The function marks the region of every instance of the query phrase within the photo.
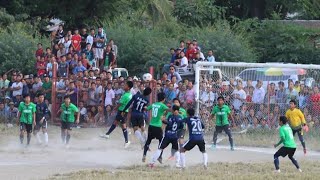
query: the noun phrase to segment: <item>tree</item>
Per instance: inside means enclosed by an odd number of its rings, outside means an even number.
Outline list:
[[[177,0],[174,8],[173,15],[177,18],[178,22],[184,23],[186,25],[190,27],[197,26],[201,27],[213,25],[216,21],[221,19],[224,18],[225,10],[225,8],[223,7],[218,6],[213,3],[215,1],[207,0]]]

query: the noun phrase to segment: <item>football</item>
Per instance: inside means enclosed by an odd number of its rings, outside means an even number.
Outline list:
[[[144,74],[142,79],[145,81],[151,81],[152,79],[152,75],[150,73],[146,73]]]

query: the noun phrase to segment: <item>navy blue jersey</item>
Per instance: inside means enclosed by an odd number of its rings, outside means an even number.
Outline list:
[[[185,121],[187,124],[189,132],[189,139],[192,140],[203,140],[203,133],[204,125],[200,118],[196,116],[192,116],[194,117],[189,117],[185,119]]]
[[[146,97],[145,98],[142,94],[138,93],[134,95],[131,99],[126,106],[123,111],[127,110],[130,106],[132,104],[133,104],[132,107],[132,113],[143,113],[144,111],[144,107],[146,107],[147,106],[149,102]]]
[[[41,104],[37,103],[36,106],[36,120],[39,121],[43,118],[43,117],[48,118],[47,115],[48,117],[49,111],[46,103],[42,102],[44,103],[39,103]]]
[[[179,115],[175,115],[171,114],[167,119],[167,122],[164,123],[167,124],[165,130],[165,137],[172,139],[178,139],[178,135],[177,134],[178,130],[184,129],[183,128],[184,126],[182,117]]]

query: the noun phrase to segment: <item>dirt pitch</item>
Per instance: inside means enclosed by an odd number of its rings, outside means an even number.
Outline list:
[[[142,154],[141,148],[134,137],[130,136],[132,144],[128,149],[123,149],[124,141],[122,136],[122,132],[118,127],[109,140],[102,139],[97,136],[106,129],[74,129],[71,140],[70,148],[66,149],[62,144],[60,138],[60,129],[53,126],[49,127],[49,146],[45,147],[35,144],[35,137],[32,137],[31,144],[29,148],[20,147],[18,135],[19,131],[17,127],[8,129],[2,126],[0,128],[0,179],[8,180],[15,179],[21,179],[25,180],[32,179],[130,179],[181,179],[179,178],[191,179],[289,179],[297,177],[299,179],[320,179],[319,171],[320,153],[316,152],[309,152],[307,156],[304,156],[299,148],[296,157],[301,163],[302,168],[305,173],[298,174],[287,159],[280,159],[280,165],[283,169],[281,175],[277,175],[273,174],[273,159],[272,155],[276,149],[268,148],[259,148],[239,147],[233,152],[226,146],[220,146],[216,151],[207,150],[210,164],[208,170],[204,171],[199,164],[203,161],[200,151],[196,148],[186,154],[188,168],[184,171],[174,169],[174,161],[165,160],[169,157],[170,149],[165,150],[163,157],[165,158],[163,165],[157,164],[156,168],[151,170],[145,166],[147,164],[141,162]],[[157,146],[157,142],[154,140],[151,147],[152,151],[148,154],[147,163]]]

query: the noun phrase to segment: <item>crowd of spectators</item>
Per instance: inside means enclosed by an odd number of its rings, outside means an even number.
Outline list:
[[[142,92],[144,88],[152,83],[154,94],[152,101],[156,101],[155,94],[163,91],[166,95],[166,104],[171,105],[173,98],[180,98],[181,106],[185,108],[196,106],[194,83],[186,79],[182,79],[176,68],[186,71],[199,61],[215,62],[214,52],[211,50],[206,53],[206,58],[196,40],[190,41],[181,41],[178,48],[170,48],[171,60],[167,67],[168,71],[163,73],[161,79],[145,82],[133,77],[121,77],[113,78],[110,69],[116,67],[118,49],[111,38],[108,42],[105,30],[100,26],[97,31],[91,28],[88,34],[86,28],[82,28],[80,35],[78,30],[64,32],[63,25],[56,31],[52,40],[52,48],[48,47],[44,50],[40,42],[35,53],[36,62],[35,67],[37,71],[33,74],[24,75],[18,71],[3,74],[0,78],[0,117],[8,124],[14,123],[17,113],[17,108],[24,94],[30,94],[33,102],[37,102],[37,95],[40,91],[45,94],[45,100],[51,113],[56,110],[51,109],[53,66],[57,67],[56,94],[57,108],[62,103],[64,95],[69,95],[72,103],[79,107],[80,113],[80,123],[82,127],[90,127],[110,125],[115,117],[115,107],[120,97],[124,92],[123,88],[126,80],[134,81],[134,86],[131,90],[132,94]],[[245,88],[241,80],[230,79],[226,81],[207,76],[203,76],[200,81],[199,99],[200,115],[210,128],[213,124],[210,118],[211,111],[219,96],[223,96],[231,109],[235,120],[231,123],[234,128],[259,128],[270,129],[278,127],[278,117],[284,114],[291,99],[295,99],[304,113],[309,125],[319,126],[320,94],[318,86],[312,89],[297,82],[289,81],[287,88],[283,82],[269,84],[267,89],[263,89],[263,81],[258,81],[257,85],[253,86],[251,80],[247,81]]]

